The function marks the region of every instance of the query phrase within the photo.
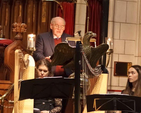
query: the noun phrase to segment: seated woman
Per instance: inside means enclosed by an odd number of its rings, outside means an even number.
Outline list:
[[[50,99],[34,99],[34,113],[60,113],[62,108],[62,99],[57,99],[59,98],[52,99],[52,98]],[[49,61],[45,59],[41,59],[43,60],[39,60],[36,64],[36,78],[41,78],[41,79],[45,77],[50,77],[54,75],[51,73],[51,65]]]
[[[136,96],[141,97],[141,66],[137,65],[133,65],[129,68],[128,73],[128,78],[127,83],[125,88],[122,92],[122,94],[127,94],[131,96]],[[122,111],[122,113],[134,113],[132,112]],[[117,113],[121,113],[121,111],[117,111],[119,112],[115,112]]]
[[[127,82],[126,87],[122,92],[124,94],[129,94],[129,95],[141,97],[141,66],[137,65],[134,65],[130,67],[128,71],[128,78]]]

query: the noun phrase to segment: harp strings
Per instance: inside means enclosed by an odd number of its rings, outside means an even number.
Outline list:
[[[21,81],[22,81],[24,76],[22,75],[24,75],[24,71],[28,68],[29,61],[28,57],[29,59],[29,55],[25,55],[21,52],[23,51],[18,51],[18,59],[16,60],[19,60],[19,67],[18,65],[19,70],[19,74],[18,81],[19,81],[18,84],[18,88],[22,87],[21,86]]]
[[[90,88],[91,83],[90,85],[89,78],[90,78],[99,76],[102,72],[101,67],[99,66],[94,67],[96,68],[92,68],[87,58],[83,49],[82,47],[81,51],[82,55],[82,71],[80,76],[81,84],[82,91],[82,95],[83,109],[86,104],[86,95],[88,95],[88,92]]]
[[[82,99],[83,105],[82,103],[83,107],[83,109],[86,104],[86,97],[89,85],[88,76],[87,74],[86,74],[88,70],[86,64],[86,63],[84,59],[82,55],[82,73],[80,77],[81,81],[82,95]]]

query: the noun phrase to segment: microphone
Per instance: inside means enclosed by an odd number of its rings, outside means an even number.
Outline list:
[[[79,34],[77,35],[81,36],[81,30],[80,30],[75,33],[73,34],[75,35]]]

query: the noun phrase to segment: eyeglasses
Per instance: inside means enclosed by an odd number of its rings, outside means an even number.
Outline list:
[[[47,70],[37,69],[41,72],[43,71],[45,73],[49,71]]]
[[[54,28],[59,29],[64,29],[65,27],[65,25],[63,25],[53,24]]]

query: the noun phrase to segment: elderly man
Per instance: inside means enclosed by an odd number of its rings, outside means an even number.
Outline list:
[[[51,32],[49,32],[43,33],[38,35],[36,42],[36,50],[33,55],[33,56],[36,62],[37,61],[41,59],[45,58],[49,60],[50,60],[50,56],[53,54],[54,50],[54,48],[58,43],[65,42],[66,38],[66,37],[70,37],[70,35],[69,35],[65,33],[64,34],[65,26],[66,22],[65,21],[63,18],[59,17],[56,17],[52,18],[50,25]],[[71,72],[66,70],[64,72],[63,69],[59,66],[57,66],[55,70],[55,67],[53,70],[55,71],[53,71],[55,75],[60,75],[69,76],[70,73],[71,75]]]

